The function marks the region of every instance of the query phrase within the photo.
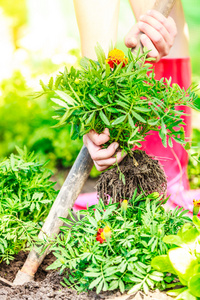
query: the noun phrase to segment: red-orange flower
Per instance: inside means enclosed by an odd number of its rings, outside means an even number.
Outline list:
[[[115,49],[110,51],[108,55],[108,59],[107,57],[106,61],[112,69],[116,66],[114,65],[118,65],[122,62],[123,62],[122,67],[124,67],[128,62],[128,58],[126,58],[124,52],[121,50],[115,48]]]
[[[105,238],[103,234],[103,228],[99,228],[97,233],[96,240],[100,242],[101,245],[105,240]]]
[[[104,228],[99,228],[97,233],[96,240],[100,242],[102,244],[105,240],[106,242],[106,237],[109,240],[111,236],[111,232],[110,227],[106,225]]]

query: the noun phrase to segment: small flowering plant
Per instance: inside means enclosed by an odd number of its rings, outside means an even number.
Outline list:
[[[95,287],[97,293],[118,289],[122,292],[127,291],[133,293],[141,289],[147,294],[150,288],[159,287],[165,288],[166,284],[165,279],[166,275],[162,272],[155,271],[151,265],[151,259],[159,255],[165,255],[171,246],[163,242],[163,237],[167,234],[175,234],[178,230],[186,221],[190,221],[189,217],[184,216],[185,212],[178,208],[173,211],[165,212],[161,205],[161,200],[162,196],[155,197],[155,193],[147,197],[143,195],[137,196],[136,190],[131,200],[124,200],[120,203],[110,203],[106,206],[101,199],[98,204],[87,209],[76,213],[76,217],[70,212],[71,220],[61,218],[69,227],[65,226],[61,227],[62,234],[56,238],[51,248],[57,260],[47,269],[59,269],[61,274],[63,274],[63,285],[74,288],[79,292],[92,290]]]
[[[64,72],[57,76],[55,82],[52,77],[47,86],[41,83],[45,93],[50,93],[52,101],[60,107],[55,107],[56,113],[54,117],[58,122],[57,127],[66,123],[71,123],[71,135],[72,139],[80,138],[92,129],[100,133],[107,127],[110,131],[110,139],[109,144],[117,140],[120,145],[120,148],[129,153],[134,145],[139,146],[151,129],[158,131],[164,146],[173,146],[173,140],[183,144],[185,143],[185,139],[183,127],[179,126],[184,123],[181,118],[182,112],[175,109],[175,105],[185,105],[194,108],[194,102],[197,96],[189,88],[187,91],[183,90],[176,84],[170,85],[171,81],[163,78],[159,81],[155,80],[151,65],[147,62],[152,59],[146,57],[148,52],[134,56],[129,49],[127,58],[122,50],[114,49],[110,51],[107,58],[102,48],[96,46],[97,61],[89,59],[85,57],[81,59],[79,70],[72,67],[69,71],[66,67]]]

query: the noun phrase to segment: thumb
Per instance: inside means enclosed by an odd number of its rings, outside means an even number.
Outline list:
[[[131,48],[132,48],[136,47],[137,43],[137,37],[140,31],[137,25],[138,24],[135,24],[128,33],[125,37],[124,41],[126,46],[126,47]]]

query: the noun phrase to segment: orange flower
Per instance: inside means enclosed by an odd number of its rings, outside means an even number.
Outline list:
[[[128,58],[126,58],[124,52],[121,50],[115,48],[115,49],[110,51],[108,55],[108,58],[106,60],[106,64],[107,62],[112,69],[116,66],[114,65],[118,65],[122,62],[123,62],[122,67],[124,67],[128,62]]]

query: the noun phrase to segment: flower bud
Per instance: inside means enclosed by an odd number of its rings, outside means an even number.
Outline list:
[[[128,204],[128,200],[123,200],[121,204],[121,206],[122,212],[126,212]]]
[[[149,193],[148,198],[152,199],[156,199],[160,196],[158,192],[154,192],[150,194]]]
[[[111,231],[109,226],[107,225],[106,225],[103,230],[103,234],[105,239],[108,240],[110,239],[111,235]]]
[[[197,215],[199,213],[200,207],[200,200],[195,200],[194,198],[193,203],[193,215]]]

